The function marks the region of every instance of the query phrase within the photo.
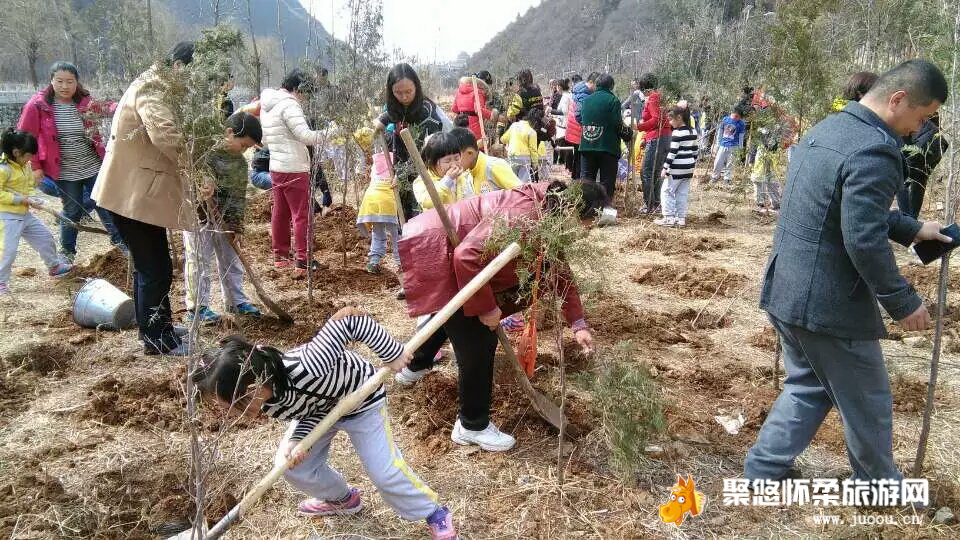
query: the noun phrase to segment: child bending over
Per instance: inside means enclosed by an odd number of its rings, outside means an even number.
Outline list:
[[[353,307],[346,307],[335,313],[311,341],[284,353],[272,347],[250,344],[237,337],[227,338],[209,366],[199,378],[200,391],[234,412],[252,418],[265,414],[278,419],[292,421],[276,453],[276,463],[286,459],[291,463],[284,476],[290,483],[310,496],[299,504],[299,513],[310,516],[348,515],[360,511],[363,507],[359,490],[348,485],[342,476],[326,462],[331,442],[338,431],[346,431],[365,468],[384,500],[403,518],[411,521],[425,519],[433,539],[451,540],[457,537],[449,510],[437,502],[437,495],[409,468],[394,441],[388,420],[385,389],[382,385],[349,414],[341,418],[306,453],[295,453],[294,448],[334,407],[339,400],[362,386],[375,372],[375,368],[359,354],[346,348],[350,343],[365,343],[391,370],[398,371],[409,363],[410,356],[399,343],[371,317]]]

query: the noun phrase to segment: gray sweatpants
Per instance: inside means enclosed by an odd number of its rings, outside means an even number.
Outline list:
[[[662,216],[685,219],[687,215],[688,208],[689,192],[691,179],[687,178],[683,179],[674,179],[672,176],[668,176],[667,180],[662,183],[661,190],[661,196]]]
[[[61,262],[57,252],[56,242],[50,230],[37,218],[28,211],[24,214],[0,213],[0,236],[2,236],[2,252],[0,252],[0,283],[9,283],[12,267],[17,255],[20,238],[27,242],[40,256],[49,269]]]
[[[192,310],[197,306],[210,306],[212,259],[216,258],[219,281],[225,308],[230,309],[248,301],[243,289],[244,272],[238,256],[224,233],[201,228],[197,233],[183,231],[185,251],[185,268],[184,272],[185,286],[185,302],[188,309]]]
[[[892,396],[883,354],[878,340],[849,340],[812,332],[770,317],[782,344],[783,360],[787,375],[782,392],[773,405],[761,429],[756,444],[748,451],[744,465],[744,478],[779,480],[785,476],[796,458],[811,442],[830,409],[836,406],[842,420],[846,445],[854,480],[889,479],[898,481],[903,477],[893,461],[892,442]]]
[[[732,180],[733,153],[736,148],[730,147],[718,146],[711,176],[711,182],[717,182],[722,174],[724,181],[729,185]]]
[[[408,466],[393,439],[385,403],[375,408],[338,421],[311,448],[303,462],[285,472],[285,478],[295,487],[311,496],[322,500],[331,501],[343,499],[350,493],[350,488],[340,473],[329,466],[328,459],[330,444],[335,435],[341,430],[347,433],[367,473],[383,499],[404,519],[412,521],[425,519],[439,508],[438,497]],[[297,423],[292,421],[276,454],[275,463],[283,461],[283,448],[293,433]]]

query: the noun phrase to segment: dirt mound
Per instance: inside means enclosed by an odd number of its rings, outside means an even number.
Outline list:
[[[303,299],[282,302],[282,307],[287,310],[296,321],[293,325],[287,324],[271,316],[266,316],[256,319],[248,319],[242,320],[237,332],[251,342],[276,346],[280,348],[302,344],[312,339],[333,313],[343,306],[324,300],[316,300],[311,306],[304,297]],[[317,296],[323,296],[319,292]]]
[[[30,403],[34,401],[40,395],[48,391],[50,385],[41,385],[37,375],[33,373],[19,373],[5,376],[0,375],[0,426],[5,425],[10,418],[18,415],[29,408]]]
[[[682,232],[664,229],[651,229],[642,230],[626,243],[625,248],[621,248],[621,253],[628,250],[659,251],[666,255],[683,254],[691,254],[721,250],[729,248],[736,244],[733,240],[710,235],[698,234],[686,234]]]
[[[15,474],[7,475],[7,479],[0,484],[0,530],[9,536],[21,517],[26,514],[34,514],[45,511],[50,505],[68,503],[72,502],[75,498],[67,494],[60,480],[40,470],[31,470],[25,471],[21,469]],[[48,523],[32,529],[44,531],[55,532],[57,528],[57,523]],[[39,537],[26,534],[31,531],[20,528],[18,538],[28,538]]]
[[[726,297],[739,291],[747,282],[747,277],[718,267],[692,267],[688,265],[672,264],[658,264],[650,266],[643,266],[636,269],[631,278],[634,282],[645,285],[661,287],[666,290],[685,298],[707,299],[715,295]]]
[[[273,200],[271,192],[268,191],[259,193],[247,198],[247,205],[245,215],[245,224],[271,223],[272,211]]]
[[[939,276],[939,264],[932,264],[927,266],[923,266],[914,264],[909,264],[900,268],[901,273],[917,290],[923,297],[932,302],[936,302],[936,293]],[[949,285],[949,290],[957,290],[960,286],[960,275],[955,272],[950,274]]]
[[[901,374],[899,374],[891,379],[891,390],[893,397],[893,407],[894,411],[907,413],[919,413],[923,411],[926,403],[928,386],[928,382],[919,380],[908,380]],[[938,387],[935,391],[934,397],[937,405],[942,406],[952,401],[943,391],[942,387]]]
[[[692,226],[696,228],[708,228],[727,229],[733,227],[727,221],[727,215],[721,211],[716,211],[704,216],[688,216],[687,221],[688,226]]]
[[[690,327],[690,321],[694,317],[687,311],[681,312],[690,319],[686,319],[675,314],[653,311],[638,311],[632,306],[617,300],[605,299],[588,312],[588,319],[599,336],[610,342],[622,340],[635,340],[647,346],[660,347],[681,343],[688,343],[697,348],[710,348],[713,342],[701,332]],[[715,316],[711,317],[705,314],[700,318],[708,322],[715,320]]]
[[[347,252],[366,253],[369,247],[369,239],[363,237],[356,226],[357,212],[351,206],[333,205],[324,217],[316,216],[314,249],[319,252],[324,251],[342,253],[345,248]]]
[[[575,341],[569,340],[565,340],[563,344],[564,360],[567,374],[579,373],[590,369],[592,364],[591,357],[583,353],[580,347]],[[549,366],[553,369],[559,369],[559,356],[550,352],[542,352],[537,355],[536,365],[540,365]],[[540,337],[541,341],[545,338]]]
[[[88,264],[84,265],[78,265],[74,271],[73,276],[105,279],[115,286],[121,289],[125,289],[128,281],[128,258],[115,247],[106,253],[94,256]]]
[[[401,421],[419,444],[429,454],[443,454],[450,450],[454,443],[449,439],[450,431],[458,416],[458,404],[459,398],[457,377],[438,371],[433,371],[427,375],[412,388],[411,397],[414,406],[408,416],[402,417]]]
[[[778,337],[773,327],[765,327],[760,331],[750,337],[750,344],[755,347],[770,352],[775,352],[778,341]]]
[[[113,375],[107,375],[95,383],[87,393],[90,399],[89,406],[81,410],[80,418],[97,420],[105,424],[146,429],[161,429],[169,431],[182,430],[184,421],[186,401],[181,386],[184,369],[179,369],[180,374],[162,374],[139,377],[127,380],[119,380]]]
[[[76,352],[75,348],[66,344],[58,342],[30,342],[19,345],[12,352],[6,356],[5,361],[13,367],[28,370],[41,375],[62,375],[73,359]]]
[[[366,259],[349,260],[345,268],[339,256],[331,256],[320,262],[320,268],[313,274],[314,285],[317,290],[336,291],[346,291],[366,293],[379,293],[399,286],[399,280],[395,274],[385,270],[379,275],[367,273],[364,267],[358,267],[359,264],[365,264]],[[305,290],[306,286],[306,274],[298,275],[289,269],[277,269],[269,266],[263,273],[263,279],[271,282],[280,289]]]

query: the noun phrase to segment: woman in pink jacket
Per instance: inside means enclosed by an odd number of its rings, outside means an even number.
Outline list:
[[[49,87],[35,94],[23,108],[17,129],[33,134],[38,140],[39,150],[32,160],[33,171],[38,180],[46,177],[54,182],[63,205],[63,216],[74,222],[79,222],[84,213],[83,200],[94,186],[105,152],[105,147],[96,122],[98,117],[111,115],[116,107],[115,103],[95,102],[81,84],[76,66],[67,62],[57,62],[51,66]],[[76,254],[78,230],[61,222],[60,227],[60,253],[72,262]],[[109,213],[98,207],[96,209],[101,221],[110,233],[112,243],[126,250]]]

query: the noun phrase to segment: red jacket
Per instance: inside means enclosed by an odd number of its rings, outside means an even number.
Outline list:
[[[566,119],[567,125],[564,139],[577,147],[580,143],[582,138],[582,127],[576,117],[577,105],[575,100],[571,99],[567,112]]]
[[[641,115],[641,121],[636,126],[637,131],[645,132],[644,138],[644,142],[648,142],[661,137],[671,135],[672,129],[666,117],[666,113],[661,106],[661,93],[658,91],[654,91],[647,96],[647,100]]]
[[[469,115],[469,129],[476,137],[478,141],[481,140],[481,132],[479,120],[476,110],[476,103],[474,97],[473,84],[470,77],[462,77],[459,82],[457,93],[452,108],[452,112],[457,113],[465,113]],[[477,78],[477,87],[479,94],[480,108],[483,118],[488,119],[492,118],[492,112],[487,106],[487,84],[483,81]]]
[[[45,95],[48,90],[42,90],[31,98],[23,108],[18,124],[17,129],[31,133],[37,138],[39,149],[32,161],[34,170],[42,169],[45,175],[55,180],[59,180],[61,167],[59,143],[57,139],[57,130],[53,106],[46,101]],[[116,102],[94,102],[90,96],[84,96],[77,105],[87,131],[92,133],[92,141],[96,152],[102,161],[106,152],[102,137],[93,121],[85,113],[90,112],[97,115],[112,115],[116,108]]]
[[[412,317],[438,312],[464,286],[481,271],[492,257],[485,252],[485,245],[498,218],[513,221],[520,219],[538,219],[548,182],[526,184],[511,190],[501,190],[457,202],[446,207],[449,217],[462,242],[456,249],[451,248],[443,226],[435,209],[425,212],[407,222],[399,247],[408,314]],[[462,307],[466,316],[476,316],[488,313],[498,306],[495,294],[519,286],[516,261],[504,267]],[[562,311],[569,325],[583,319],[583,309],[576,286],[567,278],[570,269],[564,268],[559,289],[566,291]]]

